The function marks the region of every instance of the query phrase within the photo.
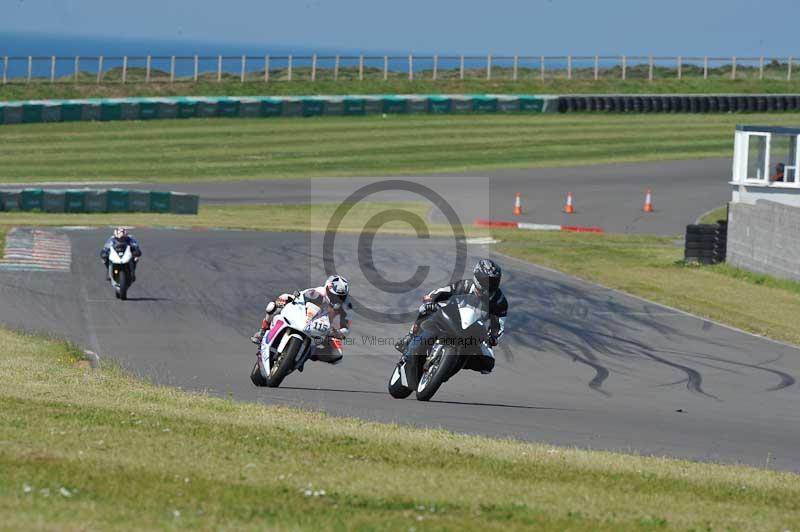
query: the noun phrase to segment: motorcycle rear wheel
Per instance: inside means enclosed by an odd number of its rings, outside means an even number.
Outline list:
[[[291,338],[288,342],[285,347],[272,366],[272,371],[267,377],[267,386],[274,388],[279,386],[285,377],[289,375],[294,368],[294,360],[299,350],[302,346],[303,342],[297,338]]]
[[[427,401],[431,399],[438,390],[440,386],[456,372],[459,360],[459,356],[453,347],[442,346],[436,357],[423,372],[420,378],[416,393],[417,400],[422,401]]]

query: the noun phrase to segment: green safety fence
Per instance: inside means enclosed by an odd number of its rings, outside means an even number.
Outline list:
[[[271,97],[193,97],[115,98],[73,100],[41,100],[0,102],[0,124],[100,120],[105,121],[208,117],[337,116],[391,113],[402,114],[412,113],[533,112],[559,112],[559,97],[528,95],[479,95],[378,95],[356,96]]]
[[[118,213],[141,212],[183,214],[197,214],[199,209],[199,197],[195,195],[172,192],[119,189],[45,189],[25,188],[27,189],[0,190],[0,211],[34,211],[54,213]]]

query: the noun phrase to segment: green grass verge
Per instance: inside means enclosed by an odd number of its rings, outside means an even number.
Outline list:
[[[384,119],[379,116],[253,119],[203,119],[130,122],[65,123],[8,125],[0,127],[0,143],[3,147],[3,163],[0,167],[0,183],[29,183],[35,181],[93,180],[142,181],[178,181],[299,178],[322,176],[419,174],[519,167],[581,165],[618,162],[719,157],[731,157],[734,126],[740,122],[776,125],[798,125],[800,114],[712,115],[541,114],[441,116],[419,115],[391,115]]]
[[[727,206],[722,206],[706,213],[700,218],[699,223],[704,224],[714,224],[721,220],[727,220]]]
[[[533,79],[515,82],[498,78],[490,81],[478,79],[461,81],[457,79],[408,81],[403,79],[379,80],[327,80],[260,83],[256,82],[241,83],[238,79],[225,79],[220,83],[212,81],[169,83],[115,83],[95,84],[95,77],[86,77],[83,84],[65,83],[49,83],[11,84],[0,86],[0,100],[15,100],[63,98],[149,96],[230,95],[402,94],[460,94],[471,93],[526,94],[681,93],[795,93],[800,91],[800,80],[788,82],[780,79],[741,79],[735,81],[718,76],[708,80],[696,79],[659,79],[649,82],[632,74],[628,80],[614,79],[589,80],[585,79],[554,79],[543,82]],[[302,78],[304,72],[295,70],[295,79]],[[785,76],[785,70],[778,76]]]
[[[726,264],[711,266],[694,266],[683,263],[683,247],[676,244],[680,237],[601,235],[512,231],[504,231],[495,235],[505,241],[497,247],[499,251],[518,258],[549,267],[613,288],[681,309],[758,334],[800,345],[800,330],[796,326],[794,317],[800,314],[800,283],[751,273]]]
[[[284,408],[242,403],[146,384],[105,363],[97,371],[80,364],[78,351],[63,343],[0,330],[0,514],[8,530],[150,529],[479,530],[637,530],[672,529],[785,530],[800,527],[800,477],[791,473],[568,449],[373,423]]]
[[[95,214],[66,214],[31,212],[0,212],[0,236],[4,228],[16,226],[97,226],[124,225],[139,227],[159,227],[216,228],[267,231],[325,231],[329,221],[340,204],[257,204],[253,205],[201,205],[198,215],[185,215],[141,213]],[[347,232],[361,231],[371,218],[386,210],[400,209],[418,216],[424,220],[430,211],[430,205],[419,202],[360,202],[357,209],[351,210],[342,220],[338,230]],[[381,232],[396,234],[411,234],[414,230],[407,224],[395,221],[378,227]],[[428,224],[431,234],[453,234],[448,225]]]

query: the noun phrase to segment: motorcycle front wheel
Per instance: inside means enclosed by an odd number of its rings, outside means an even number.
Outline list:
[[[398,362],[393,371],[388,384],[388,391],[393,398],[402,399],[406,398],[412,393],[413,389],[403,385],[401,375],[400,362]]]
[[[288,342],[281,353],[277,357],[272,366],[272,370],[267,377],[267,387],[278,387],[286,376],[294,369],[295,357],[304,343],[294,336]]]
[[[458,370],[459,355],[453,347],[449,347],[438,345],[434,345],[432,349],[433,353],[428,357],[416,391],[416,398],[421,401],[426,401],[430,400],[445,380]]]
[[[124,268],[119,271],[119,279],[118,284],[119,286],[118,291],[119,297],[122,301],[127,300],[127,292],[129,284],[128,279],[128,273]]]

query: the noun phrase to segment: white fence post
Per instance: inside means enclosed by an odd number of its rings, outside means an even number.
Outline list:
[[[648,81],[651,82],[653,81],[654,60],[652,55],[649,56],[648,67]]]
[[[51,56],[50,75],[50,82],[53,83],[55,82],[56,61],[56,57],[55,56]]]
[[[734,80],[736,79],[736,56],[733,56],[732,59],[732,64],[731,79]]]
[[[312,66],[311,77],[311,81],[314,82],[316,81],[317,58],[317,56],[315,52],[312,56]]]
[[[290,54],[288,57],[288,62],[287,75],[288,81],[292,81],[293,67],[293,56]]]
[[[518,55],[515,55],[514,57],[512,78],[514,82],[518,80]]]
[[[540,79],[543,83],[545,80],[545,56],[543,55],[541,56],[540,57]]]
[[[487,57],[486,78],[487,80],[491,80],[492,64],[492,57],[490,53]]]
[[[217,62],[217,83],[221,82],[222,78],[222,73],[223,59],[221,55],[218,55]]]
[[[627,60],[626,56],[624,54],[622,57],[622,80],[626,80]]]
[[[30,83],[32,78],[32,56],[28,56],[27,67],[27,83]]]
[[[595,54],[594,61],[594,79],[596,82],[599,78],[599,56]]]
[[[197,82],[199,78],[199,59],[198,55],[194,55],[193,62],[193,82]]]
[[[764,58],[762,55],[759,60],[759,80],[763,80],[764,72]]]
[[[708,79],[708,58],[706,55],[704,58],[704,80]]]
[[[409,55],[408,58],[408,79],[409,81],[413,81],[413,55]]]
[[[8,56],[4,56],[3,59],[3,71],[2,82],[3,84],[7,84],[7,80],[8,60]]]
[[[146,83],[149,83],[151,79],[151,57],[149,54],[146,58],[146,74],[145,79]]]
[[[793,60],[792,57],[788,57],[787,74],[787,81],[791,81],[792,75],[792,64]]]
[[[101,55],[98,60],[97,84],[100,84],[102,80],[103,74],[103,69],[104,57]]]
[[[340,60],[340,56],[336,54],[335,58],[334,69],[334,81],[338,81],[339,74]]]
[[[570,80],[572,79],[572,56],[568,54],[567,59],[567,79]]]
[[[267,83],[269,82],[270,72],[270,57],[269,55],[265,55],[264,60],[264,82]]]
[[[122,82],[124,85],[127,81],[127,72],[128,56],[123,56],[122,77]]]
[[[682,80],[682,56],[678,56],[677,59],[677,76],[678,80]]]
[[[175,74],[176,58],[173,54],[170,59],[170,83],[173,83],[175,79]]]
[[[246,77],[246,55],[242,55],[241,58],[241,63],[240,82],[244,84]]]
[[[363,81],[364,75],[364,56],[360,54],[359,59],[359,81]]]
[[[388,56],[384,56],[383,81],[387,81],[388,79],[388,65],[389,63]]]
[[[459,72],[460,80],[464,80],[465,72],[465,64],[464,55],[460,55],[460,63]]]
[[[79,81],[80,61],[80,56],[75,56],[74,65],[74,80],[76,83]]]
[[[437,81],[438,71],[438,54],[435,54],[433,58],[433,70],[432,77],[433,81]]]

